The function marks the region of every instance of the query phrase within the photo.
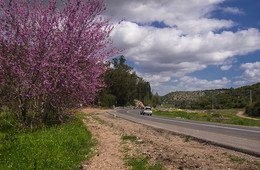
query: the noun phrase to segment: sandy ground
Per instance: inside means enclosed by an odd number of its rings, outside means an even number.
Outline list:
[[[92,133],[94,138],[97,140],[98,144],[93,150],[95,154],[89,161],[83,163],[82,168],[88,170],[112,170],[131,169],[131,167],[125,165],[125,157],[141,157],[149,159],[149,164],[154,165],[157,161],[162,164],[164,169],[234,169],[260,169],[260,158],[237,152],[205,143],[202,143],[184,136],[163,130],[150,127],[136,123],[131,122],[120,118],[114,117],[103,110],[87,108],[82,110],[86,115],[85,124]],[[135,136],[137,137],[136,141],[123,141],[121,136]],[[100,113],[98,114],[92,114],[94,113]]]

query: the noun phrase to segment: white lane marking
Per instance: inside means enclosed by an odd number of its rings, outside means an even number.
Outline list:
[[[175,120],[162,118],[154,117],[150,117],[152,118],[161,120],[165,120],[175,122],[190,124],[203,126],[214,127],[225,129],[229,129],[241,131],[252,132],[256,133],[260,133],[260,131],[250,130],[237,128],[229,127],[219,126],[215,125],[203,124],[190,122],[182,121]],[[131,110],[128,110],[127,113],[131,113],[129,111]]]

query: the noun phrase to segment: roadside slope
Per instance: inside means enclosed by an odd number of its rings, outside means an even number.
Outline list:
[[[93,150],[93,151],[95,155],[94,156],[90,161],[83,163],[83,169],[90,170],[111,169],[116,169],[121,170],[125,169],[124,165],[123,156],[118,150],[120,146],[120,140],[121,136],[116,134],[113,128],[110,127],[106,125],[104,125],[103,121],[96,116],[97,113],[102,114],[106,111],[103,110],[90,108],[87,108],[80,111],[86,114],[86,118],[83,122],[88,126],[88,130],[90,130],[92,134],[94,139],[96,139],[98,143],[97,145]]]
[[[147,126],[125,120],[120,118],[116,118],[104,112],[97,115],[95,114],[90,115],[88,110],[83,110],[86,115],[85,123],[98,141],[98,145],[96,149],[98,154],[91,159],[90,161],[83,164],[84,169],[130,169],[126,167],[123,159],[127,156],[129,157],[134,156],[149,158],[149,163],[154,164],[159,161],[163,165],[165,169],[229,169],[260,169],[260,158],[255,157],[244,154],[219,147],[210,145],[206,143],[200,143],[189,138],[176,135],[170,132],[159,129],[152,128]],[[121,137],[126,135],[131,136],[136,136],[137,140],[134,142],[127,143],[127,145],[123,142]],[[99,112],[96,109],[94,113]]]

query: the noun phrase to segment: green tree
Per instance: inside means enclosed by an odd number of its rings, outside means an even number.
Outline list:
[[[136,96],[137,94],[136,98],[139,100],[144,102],[145,100],[146,97],[146,100],[151,100],[152,98],[152,94],[150,84],[151,83],[147,82],[141,78],[139,78],[137,84],[137,92]]]
[[[100,105],[103,107],[111,107],[116,104],[116,96],[113,95],[105,92],[102,92],[100,99]]]
[[[151,103],[152,95],[150,84],[150,83],[143,80],[143,78],[137,76],[135,72],[132,72],[133,69],[134,68],[125,64],[126,60],[124,56],[120,56],[119,58],[114,58],[111,63],[112,67],[106,73],[104,77],[105,78],[106,88],[105,88],[100,96],[100,101],[102,106],[113,106],[111,105],[124,106],[130,104],[134,104],[134,99],[137,99],[144,102],[145,97],[146,97],[149,104]],[[107,101],[108,100],[113,100],[111,101],[113,102]],[[111,97],[114,96],[115,98]]]
[[[160,104],[160,97],[158,93],[155,93],[155,95],[153,95],[152,100],[152,106],[155,107]]]

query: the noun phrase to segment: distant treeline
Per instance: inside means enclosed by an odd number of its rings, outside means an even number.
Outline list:
[[[250,86],[246,86],[234,89],[235,88],[225,89],[207,90],[188,92],[173,92],[161,97],[161,100],[163,104],[171,104],[174,106],[173,107],[185,109],[221,109],[240,108],[244,108],[250,104],[250,102],[254,103],[255,102],[260,101],[260,83],[255,84]]]

